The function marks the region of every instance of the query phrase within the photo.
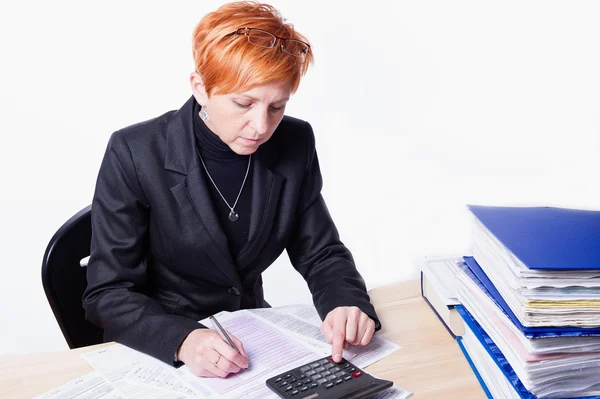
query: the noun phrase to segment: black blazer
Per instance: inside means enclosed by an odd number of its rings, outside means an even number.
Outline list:
[[[92,235],[91,252],[87,273],[88,285],[83,298],[87,318],[105,329],[105,340],[115,340],[171,364],[179,344],[192,330],[204,327],[196,321],[223,310],[231,311],[265,306],[261,274],[286,249],[293,265],[307,282],[317,310],[322,318],[337,306],[357,306],[378,323],[363,281],[354,264],[351,254],[341,241],[321,195],[322,181],[315,149],[314,135],[309,123],[285,116],[269,141],[259,147],[254,160],[249,240],[235,260],[228,249],[227,239],[214,212],[206,176],[198,157],[192,116],[194,100],[193,96],[180,109],[118,131],[111,136],[99,173],[92,205]]]

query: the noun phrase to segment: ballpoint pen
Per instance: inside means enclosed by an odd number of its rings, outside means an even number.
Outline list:
[[[210,316],[209,318],[213,324],[215,328],[223,340],[226,342],[234,349],[239,353],[237,354],[241,354],[225,330],[214,316]]]

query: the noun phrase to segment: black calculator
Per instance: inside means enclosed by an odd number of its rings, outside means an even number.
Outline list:
[[[329,356],[293,369],[268,379],[266,383],[269,388],[282,398],[304,398],[308,399],[317,398],[338,399],[336,398],[359,399],[367,398],[372,395],[391,387],[393,382],[376,378],[364,372],[345,359],[337,363]]]

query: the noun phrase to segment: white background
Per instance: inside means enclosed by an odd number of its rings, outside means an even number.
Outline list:
[[[522,205],[549,205],[600,209],[600,72],[600,1],[403,1],[333,2],[319,1],[272,2],[312,43],[316,59],[288,108],[288,114],[310,121],[315,131],[325,185],[323,193],[345,244],[350,248],[369,288],[417,276],[414,260],[421,256],[468,252],[470,221],[465,204]],[[50,351],[67,348],[42,290],[40,266],[47,242],[64,221],[91,202],[97,172],[110,134],[115,130],[181,106],[190,94],[188,76],[193,68],[190,43],[192,30],[201,17],[223,2],[197,1],[55,1],[3,2],[0,6],[0,176],[0,353]],[[310,301],[309,291],[284,254],[264,275],[267,299],[274,305]]]

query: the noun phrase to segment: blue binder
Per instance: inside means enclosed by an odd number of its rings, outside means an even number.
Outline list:
[[[465,256],[464,259],[466,266],[459,266],[479,287],[486,295],[492,299],[495,303],[510,319],[515,326],[528,338],[566,337],[567,336],[600,336],[600,328],[580,327],[527,327],[522,325],[519,320],[476,261],[473,257]]]
[[[525,388],[513,369],[508,362],[503,354],[483,329],[471,315],[462,305],[457,305],[456,309],[463,319],[467,327],[471,330],[502,372],[515,389],[519,396],[524,399],[536,399],[537,397]],[[589,396],[577,398],[580,399],[600,399],[600,396]],[[474,370],[476,375],[480,375],[472,362],[469,362]],[[490,397],[487,387],[483,388]],[[484,383],[482,387],[486,385]]]
[[[468,205],[469,209],[482,224],[511,252],[530,269],[561,270],[600,270],[600,211],[581,210],[547,207],[507,207]]]
[[[463,341],[463,337],[457,337],[457,342],[462,352],[470,366],[481,386],[488,399],[494,399],[487,386],[470,356],[462,341]]]

